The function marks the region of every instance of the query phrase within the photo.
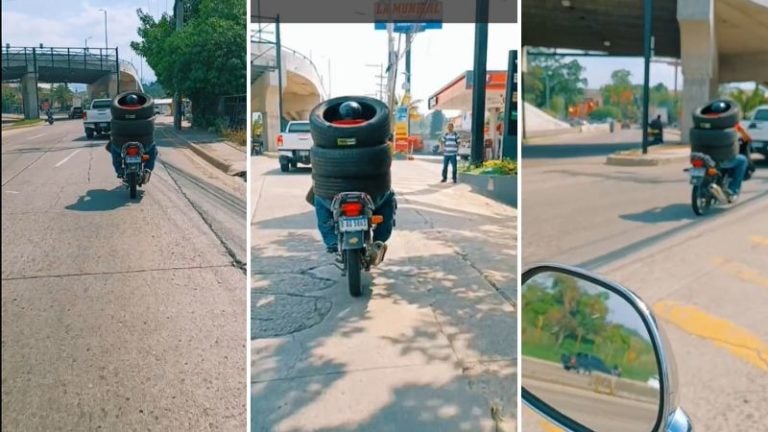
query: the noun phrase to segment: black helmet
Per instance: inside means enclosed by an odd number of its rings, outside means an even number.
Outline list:
[[[129,105],[137,105],[139,104],[139,100],[137,96],[134,94],[129,94],[126,98],[126,103]]]
[[[730,107],[730,106],[727,102],[723,101],[714,101],[710,106],[711,111],[714,113],[723,113],[727,111]]]
[[[360,119],[362,116],[362,108],[358,102],[352,101],[348,101],[341,104],[339,108],[339,112],[343,120],[351,120]]]

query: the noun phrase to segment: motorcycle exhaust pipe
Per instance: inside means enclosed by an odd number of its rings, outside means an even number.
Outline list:
[[[728,197],[727,196],[723,190],[716,184],[713,183],[709,185],[709,192],[718,200],[721,204],[725,204],[729,203]]]

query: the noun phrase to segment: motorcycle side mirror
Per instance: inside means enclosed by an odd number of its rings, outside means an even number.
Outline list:
[[[649,309],[641,299],[628,289],[580,269],[556,264],[534,266],[525,271],[522,278],[522,396],[524,404],[565,431],[684,432],[693,430],[689,418],[677,405],[675,362],[665,336]]]

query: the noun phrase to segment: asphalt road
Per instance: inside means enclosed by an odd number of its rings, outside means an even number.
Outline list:
[[[159,161],[150,182],[133,202],[115,176],[103,139],[85,140],[81,121],[65,121],[2,133],[2,430],[48,431],[53,430],[244,430],[246,425],[245,342],[246,324],[245,225],[245,184],[218,172],[189,151],[162,126],[158,126]]]
[[[603,156],[543,159],[529,167],[523,162],[523,267],[537,261],[556,261],[588,268],[635,291],[651,308],[670,339],[678,367],[680,404],[692,418],[696,430],[759,430],[764,428],[768,407],[768,321],[765,310],[768,299],[768,227],[764,224],[768,213],[768,163],[756,157],[759,167],[754,179],[744,183],[741,201],[735,205],[717,210],[704,217],[694,217],[689,204],[690,187],[683,172],[684,163],[655,167],[630,168],[605,166]],[[522,416],[522,423],[532,425],[530,431],[551,430],[526,409]]]

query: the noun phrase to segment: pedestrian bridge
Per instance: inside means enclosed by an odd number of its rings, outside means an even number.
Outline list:
[[[654,56],[681,58],[684,81],[682,100],[684,114],[717,96],[719,83],[754,81],[768,83],[768,2],[764,0],[654,0],[653,5]],[[598,0],[558,1],[522,0],[523,21],[522,38],[524,46],[560,48],[606,52],[614,55],[643,56],[644,50],[643,30],[644,22],[644,9],[638,0]],[[687,140],[687,132],[691,125],[690,115],[683,115],[681,128],[684,132],[683,141]],[[524,56],[523,71],[527,68]]]
[[[89,48],[13,47],[7,46],[2,48],[0,62],[2,66],[2,81],[21,81],[25,118],[37,118],[39,103],[37,96],[37,86],[38,82],[55,83],[74,83],[87,84],[89,98],[112,97],[123,91],[134,90],[143,90],[137,71],[131,63],[119,59],[117,49]]]
[[[316,67],[310,58],[296,51],[283,46],[281,52],[283,96],[282,106],[282,116],[286,121],[308,119],[310,112],[317,104],[326,99],[326,94],[321,77]],[[275,44],[260,43],[254,40],[252,44],[251,65],[251,111],[263,113],[264,126],[262,138],[268,149],[272,149],[275,145],[276,136],[280,133],[280,122],[278,114],[278,90],[279,86]]]

